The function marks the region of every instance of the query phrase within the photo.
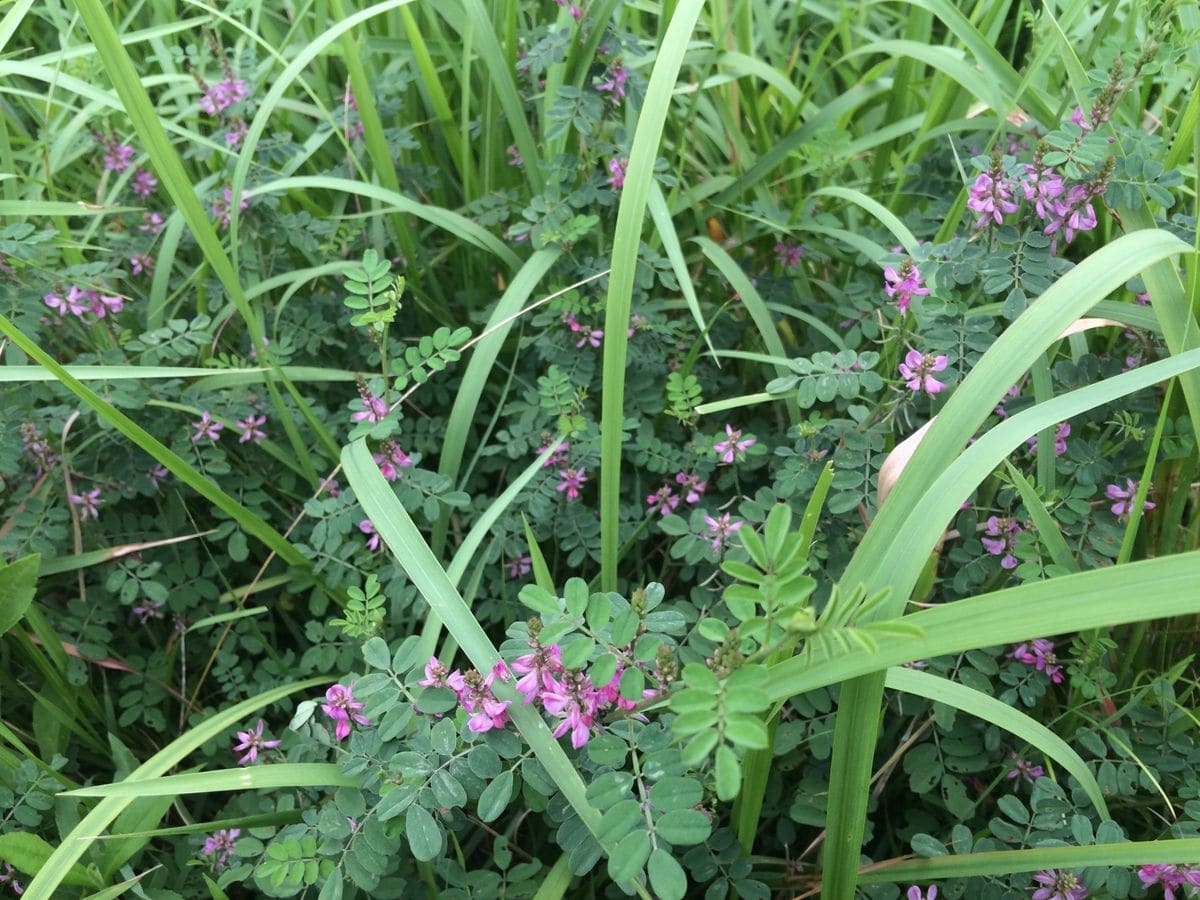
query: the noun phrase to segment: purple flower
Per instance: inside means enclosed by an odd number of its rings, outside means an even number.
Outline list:
[[[222,198],[215,200],[212,207],[212,215],[223,229],[231,224],[233,199],[232,187],[223,187]],[[250,203],[247,193],[243,189],[238,211],[244,211],[249,207]]]
[[[540,645],[535,638],[529,642],[533,652],[520,656],[514,660],[511,667],[514,672],[522,676],[515,684],[517,691],[522,694],[524,704],[528,705],[540,699],[545,691],[558,687],[557,678],[563,674],[560,649],[556,643],[547,648]]]
[[[163,618],[162,608],[165,603],[148,598],[144,598],[131,608],[131,615],[137,620],[139,624],[145,625],[150,619],[159,619]]]
[[[157,235],[162,231],[165,226],[165,220],[161,214],[157,212],[147,212],[143,214],[143,223],[138,227],[141,232]]]
[[[335,684],[326,690],[326,703],[322,704],[321,709],[334,723],[336,740],[340,742],[351,733],[352,723],[369,727],[371,722],[359,712],[365,706],[360,702],[356,701],[353,694],[353,680],[349,686]]]
[[[742,438],[742,431],[738,429],[733,429],[728,423],[725,427],[726,439],[714,442],[713,449],[722,463],[731,464],[742,459],[745,451],[750,447],[756,444],[757,440],[753,437]]]
[[[1054,448],[1056,457],[1064,454],[1067,448],[1066,439],[1071,433],[1071,424],[1063,422],[1056,426]],[[1037,449],[1037,434],[1027,439],[1026,443],[1030,448],[1030,452],[1036,453]]]
[[[206,857],[213,857],[214,871],[220,871],[234,851],[234,843],[240,834],[240,829],[234,829],[224,829],[216,832],[208,837],[203,845],[202,854]]]
[[[155,191],[158,184],[157,178],[150,171],[138,168],[135,172],[131,182],[134,192],[140,196],[145,198]]]
[[[1074,108],[1070,117],[1070,121],[1078,126],[1085,133],[1092,130],[1092,126],[1087,120],[1081,107],[1078,106]]]
[[[1110,508],[1112,513],[1117,517],[1122,518],[1129,514],[1132,508],[1132,504],[1138,490],[1139,484],[1131,479],[1125,478],[1126,485],[1124,489],[1120,488],[1117,484],[1108,484],[1105,493],[1108,499],[1115,501]],[[1156,504],[1146,499],[1143,505],[1143,511],[1150,510],[1156,508]]]
[[[510,166],[520,168],[524,166],[524,161],[516,145],[511,145],[507,148],[508,164]]]
[[[113,143],[106,146],[106,152],[103,158],[104,170],[116,173],[124,172],[131,165],[135,151],[133,146],[125,144]]]
[[[1003,569],[1010,570],[1016,567],[1018,561],[1014,553],[1016,535],[1023,531],[1021,527],[1015,520],[990,516],[986,523],[985,537],[981,538],[982,544],[991,555],[1002,556],[1001,565]]]
[[[529,573],[531,569],[532,560],[528,554],[516,557],[510,561],[508,569],[508,576],[510,580],[514,580]]]
[[[228,147],[236,149],[240,144],[248,130],[245,121],[239,118],[235,120],[231,128],[225,134],[225,140]]]
[[[161,464],[157,464],[148,472],[148,477],[153,487],[157,490],[160,484],[169,477],[169,470]]]
[[[1194,896],[1195,891],[1188,891],[1185,896],[1182,889],[1200,887],[1200,869],[1180,864],[1152,864],[1141,866],[1138,870],[1138,876],[1144,886],[1148,887],[1156,883],[1162,886],[1164,900],[1176,900],[1175,889],[1181,889],[1180,898],[1187,896]]]
[[[9,891],[16,896],[21,896],[24,892],[24,888],[16,878],[16,871],[10,863],[3,862],[3,871],[0,875],[0,886],[7,886]]]
[[[1043,220],[1050,220],[1054,214],[1054,203],[1066,190],[1061,176],[1050,167],[1042,164],[1039,155],[1034,164],[1025,165],[1025,178],[1020,182],[1025,200],[1033,202],[1036,214]]]
[[[1062,683],[1064,678],[1054,650],[1055,643],[1047,639],[1035,639],[1017,645],[1009,657],[1024,664],[1033,666],[1036,670],[1044,672],[1055,684]]]
[[[200,108],[209,115],[216,115],[251,96],[246,81],[228,76],[226,80],[210,86],[203,85],[205,92],[198,101]]]
[[[148,275],[154,274],[155,262],[153,258],[147,254],[134,254],[129,259],[132,275],[139,275],[144,272]]]
[[[646,502],[650,513],[657,511],[660,515],[665,517],[674,511],[679,506],[680,498],[674,495],[672,488],[668,485],[664,484],[660,489],[647,497]]]
[[[779,264],[788,268],[794,268],[798,267],[805,252],[801,245],[790,245],[783,242],[778,242],[773,249]]]
[[[352,420],[358,422],[366,420],[371,423],[377,423],[383,420],[389,412],[389,407],[384,399],[362,388],[360,394],[362,408],[352,414]]]
[[[901,314],[906,312],[913,297],[929,295],[930,291],[924,284],[917,266],[910,259],[904,261],[899,270],[891,266],[885,267],[884,272],[885,285],[884,290],[887,295],[896,299],[897,307]]]
[[[690,475],[680,471],[675,477],[676,483],[680,485],[681,492],[687,491],[683,499],[690,505],[698,503],[705,493],[706,481],[702,480],[699,475],[695,474]]]
[[[622,65],[618,65],[609,69],[609,77],[605,80],[597,83],[594,88],[598,91],[611,92],[612,103],[617,104],[620,99],[625,97],[626,91],[626,82],[628,78],[628,70]]]
[[[465,689],[465,684],[463,676],[458,670],[451,671],[437,660],[436,656],[432,656],[424,669],[425,678],[417,683],[422,687],[447,687],[455,691],[459,696]]]
[[[1013,200],[1013,187],[1006,178],[997,158],[992,164],[988,171],[979,173],[971,190],[966,206],[979,214],[975,224],[976,229],[981,229],[990,224],[1003,224],[1004,216],[1017,212],[1018,206]]]
[[[366,544],[367,548],[370,552],[378,552],[382,546],[382,539],[369,519],[363,519],[358,524],[359,530],[365,535],[369,536]]]
[[[475,670],[468,671],[463,677],[464,686],[459,693],[459,699],[464,709],[471,714],[468,720],[468,729],[475,733],[483,733],[496,728],[502,728],[509,720],[508,711],[511,701],[499,701],[493,694],[491,687],[498,675],[494,668],[486,677]]]
[[[623,188],[628,163],[628,159],[620,159],[616,157],[609,160],[607,167],[611,174],[607,181],[615,190],[619,190]]]
[[[1031,900],[1085,900],[1088,896],[1088,891],[1075,874],[1061,870],[1043,870],[1034,875],[1034,881],[1042,886],[1032,894]]]
[[[327,493],[330,497],[335,498],[340,495],[340,489],[338,479],[330,477],[323,479],[320,483],[318,493],[323,492]]]
[[[575,468],[567,468],[559,470],[558,474],[561,480],[556,487],[556,492],[565,492],[567,501],[572,501],[580,497],[580,489],[587,480],[585,467]]]
[[[259,718],[256,729],[236,732],[236,735],[240,742],[232,748],[235,754],[244,751],[244,755],[237,760],[238,765],[244,765],[255,762],[260,751],[277,748],[282,740],[263,740],[264,721]]]
[[[86,292],[91,302],[90,310],[99,320],[110,314],[115,314],[123,311],[124,298],[118,295],[102,295],[97,292],[91,291]]]
[[[1005,777],[1010,780],[1024,779],[1027,783],[1032,784],[1039,778],[1044,776],[1045,772],[1042,766],[1033,764],[1025,759],[1018,758],[1014,752],[1009,755],[1013,761],[1012,767]]]
[[[561,8],[567,8],[571,16],[577,21],[581,20],[583,12],[581,8],[573,4],[569,4],[566,0],[556,0],[556,4]]]
[[[938,893],[938,889],[936,885],[931,885],[925,893],[918,885],[911,885],[906,892],[906,900],[936,900]]]
[[[599,348],[604,335],[604,331],[587,327],[581,327],[579,331],[581,335],[580,339],[576,343],[576,348],[582,348],[585,344],[589,344],[594,348]]]
[[[715,552],[720,552],[726,545],[733,534],[743,527],[744,521],[731,519],[730,513],[726,512],[719,517],[704,516],[706,527],[705,537],[709,539],[711,548]]]
[[[95,488],[81,494],[69,494],[68,499],[71,504],[80,508],[80,517],[85,520],[89,518],[98,519],[98,509],[103,503],[101,496],[102,488]]]
[[[373,454],[373,458],[379,467],[382,475],[390,482],[398,479],[402,470],[414,466],[414,460],[400,448],[394,440],[388,439],[381,448],[381,452]]]
[[[543,692],[542,703],[548,713],[561,719],[552,733],[557,739],[570,731],[572,746],[577,749],[582,748],[590,738],[598,706],[598,692],[586,674],[575,672],[566,672],[561,681],[553,680],[553,686]]]
[[[252,442],[258,443],[266,437],[266,433],[261,428],[267,421],[265,415],[257,414],[251,412],[244,420],[240,420],[235,423],[242,433],[239,438],[239,443]]]
[[[557,467],[565,465],[569,458],[569,442],[563,442],[556,452],[550,455],[543,464],[543,468]],[[542,445],[537,451],[538,455],[545,452],[551,445],[555,439],[546,436]]]
[[[59,461],[59,457],[51,448],[45,437],[33,423],[22,423],[19,428],[22,438],[22,452],[36,467],[38,477],[50,470]]]
[[[909,389],[915,392],[922,390],[930,395],[937,394],[947,386],[933,377],[933,373],[943,371],[948,366],[948,358],[944,355],[922,354],[915,350],[910,350],[906,355],[904,362],[899,365],[899,371]]]
[[[218,440],[224,425],[214,420],[209,412],[205,411],[197,422],[192,423],[192,427],[197,430],[191,439],[194,444],[204,438],[214,442]]]
[[[1042,232],[1047,235],[1053,235],[1061,230],[1065,243],[1069,244],[1078,232],[1086,232],[1095,228],[1097,224],[1096,213],[1091,203],[1092,189],[1087,184],[1075,184],[1066,191],[1065,199],[1053,200],[1051,217]],[[1057,236],[1052,243],[1052,252],[1056,252],[1057,244]]]

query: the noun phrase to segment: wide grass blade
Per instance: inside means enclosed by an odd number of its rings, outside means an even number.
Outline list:
[[[655,160],[662,139],[667,111],[693,28],[703,6],[703,0],[679,0],[656,58],[634,135],[614,233],[608,294],[606,299],[602,387],[600,507],[601,536],[601,590],[617,589],[617,565],[620,547],[619,522],[621,456],[628,335],[634,279],[638,260],[638,252]]]
[[[341,766],[331,763],[282,763],[158,777],[148,781],[130,780],[104,785],[93,785],[61,793],[65,796],[98,797],[140,797],[181,796],[190,794],[278,788],[358,786],[361,782],[360,778],[343,774]]]

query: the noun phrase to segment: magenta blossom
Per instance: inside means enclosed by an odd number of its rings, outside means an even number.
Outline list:
[[[1057,251],[1057,234],[1060,230],[1066,244],[1070,243],[1078,232],[1089,232],[1097,226],[1097,217],[1091,202],[1092,190],[1088,184],[1077,184],[1071,186],[1066,192],[1065,198],[1055,200],[1053,204],[1052,215],[1042,233],[1055,236],[1052,243],[1052,253]]]
[[[674,494],[672,488],[668,485],[664,484],[661,488],[646,498],[646,502],[650,513],[657,512],[664,517],[672,513],[679,506],[680,498]]]
[[[206,838],[202,851],[202,855],[213,858],[214,871],[220,871],[234,851],[234,844],[240,833],[240,829],[225,829],[218,831]]]
[[[578,468],[567,468],[559,470],[558,474],[561,479],[555,490],[561,493],[565,492],[567,501],[574,501],[580,496],[582,485],[587,482],[586,469],[582,467]]]
[[[1064,678],[1061,667],[1054,651],[1055,643],[1047,639],[1036,639],[1018,644],[1009,657],[1024,664],[1033,666],[1036,670],[1044,672],[1055,684],[1063,683]]]
[[[582,748],[590,738],[598,706],[597,690],[588,677],[581,672],[566,672],[562,681],[555,681],[552,687],[542,693],[542,703],[548,713],[561,719],[552,733],[556,738],[570,732],[572,746],[577,749]]]
[[[395,441],[388,439],[381,448],[381,452],[372,454],[374,461],[379,465],[381,473],[388,482],[398,480],[401,470],[414,466],[414,460],[397,445]]]
[[[266,415],[251,413],[243,420],[239,420],[235,424],[241,431],[239,443],[253,442],[257,443],[266,438],[266,434],[262,427],[267,422]]]
[[[207,439],[214,442],[218,440],[221,432],[225,426],[221,423],[214,420],[209,412],[205,411],[201,414],[201,419],[196,422],[192,423],[192,427],[196,430],[191,439],[194,444],[203,439]]]
[[[675,475],[675,482],[680,485],[681,492],[685,492],[684,500],[691,505],[698,503],[705,493],[706,487],[706,481],[702,480],[699,475],[680,472]]]
[[[463,676],[458,670],[451,671],[437,660],[436,656],[432,656],[424,669],[425,678],[417,683],[422,687],[448,687],[460,695],[465,689],[465,684]]]
[[[1031,895],[1031,900],[1085,900],[1089,893],[1076,874],[1062,870],[1044,870],[1035,874],[1034,881],[1042,886]]]
[[[1183,900],[1185,896],[1195,896],[1196,891],[1187,889],[1200,888],[1200,868],[1177,864],[1153,864],[1141,866],[1138,870],[1138,876],[1144,886],[1148,887],[1155,884],[1162,884],[1164,900],[1176,900],[1176,889],[1180,890],[1179,899]]]
[[[135,153],[135,149],[132,145],[112,143],[107,146],[103,161],[105,171],[110,171],[116,173],[124,172],[132,163]]]
[[[372,723],[358,711],[364,708],[364,704],[355,700],[353,693],[354,681],[348,687],[336,683],[326,690],[326,703],[322,704],[321,709],[334,723],[336,740],[340,742],[348,736],[353,728],[351,723],[368,726]]]
[[[1050,220],[1054,215],[1054,203],[1066,191],[1062,177],[1050,167],[1042,164],[1039,157],[1034,164],[1025,165],[1025,176],[1020,183],[1025,200],[1033,202],[1036,215],[1043,220]]]
[[[805,251],[801,245],[790,245],[783,242],[779,242],[774,246],[773,250],[780,265],[789,268],[795,268],[799,266]]]
[[[898,270],[891,266],[884,267],[885,293],[890,297],[895,297],[898,309],[901,314],[905,313],[914,297],[929,295],[930,291],[924,284],[918,268],[911,259],[904,261]]]
[[[1139,484],[1131,479],[1125,478],[1126,485],[1124,489],[1120,488],[1117,484],[1109,484],[1105,491],[1107,499],[1115,501],[1110,508],[1112,513],[1119,518],[1125,518],[1132,509],[1133,502],[1138,490]],[[1143,512],[1156,508],[1156,504],[1147,500],[1143,504]]]
[[[514,558],[510,561],[508,569],[508,576],[510,580],[515,580],[527,574],[531,571],[532,561],[530,556],[526,554]]]
[[[609,92],[613,103],[617,104],[621,98],[625,97],[626,91],[626,82],[628,78],[628,70],[622,65],[618,65],[614,68],[610,68],[608,73],[609,77],[595,85],[595,90],[603,92]]]
[[[129,259],[131,270],[131,274],[136,276],[144,273],[150,275],[154,273],[155,263],[153,257],[146,254],[133,254]]]
[[[915,350],[911,350],[906,354],[905,361],[899,365],[899,371],[909,389],[915,392],[922,391],[930,395],[937,394],[947,386],[933,377],[933,373],[945,370],[948,364],[948,358],[944,355],[922,354]]]
[[[1015,752],[1009,755],[1012,760],[1012,767],[1006,775],[1006,779],[1013,780],[1023,779],[1029,784],[1033,784],[1037,778],[1044,777],[1045,773],[1043,766],[1033,764],[1027,760],[1017,757]]]
[[[222,197],[214,201],[212,207],[212,215],[222,228],[228,227],[231,223],[233,202],[232,187],[223,188]],[[240,211],[245,211],[251,204],[246,192],[243,191],[238,207]]]
[[[979,173],[971,190],[966,206],[979,214],[975,223],[977,230],[992,224],[998,225],[1003,223],[1004,217],[1017,211],[1019,205],[1013,201],[1013,186],[1006,178],[1002,168],[997,161],[992,164],[988,171]]]
[[[24,892],[24,886],[20,883],[16,877],[16,871],[10,863],[4,862],[0,871],[0,888],[7,886],[7,892],[20,897]]]
[[[923,891],[918,885],[913,885],[908,888],[905,896],[905,900],[936,900],[938,893],[938,889],[936,885],[932,885],[928,887],[927,891]]]
[[[545,648],[534,639],[530,641],[531,652],[514,659],[511,666],[512,671],[522,676],[515,684],[516,689],[522,695],[524,704],[528,705],[541,699],[545,692],[557,687],[556,679],[563,674],[560,648],[555,644]]]
[[[102,488],[95,488],[81,494],[69,494],[68,499],[71,504],[80,508],[80,517],[85,520],[89,518],[98,519],[98,509],[103,503],[101,496]]]
[[[157,212],[147,212],[143,214],[143,222],[139,227],[139,231],[156,235],[162,231],[166,224],[163,216]]]
[[[245,765],[256,761],[259,752],[278,747],[282,740],[263,740],[264,721],[259,718],[256,729],[237,732],[237,737],[241,743],[234,746],[232,751],[236,754],[245,751],[243,755],[237,761],[238,765]]]
[[[377,532],[372,522],[368,519],[364,519],[358,523],[359,531],[368,536],[366,547],[371,552],[378,552],[382,547],[382,541],[381,537]]]
[[[711,548],[715,552],[719,552],[726,546],[733,534],[744,526],[744,521],[731,519],[730,513],[726,512],[719,517],[704,516],[706,527],[705,537],[709,539]]]
[[[543,464],[543,468],[549,468],[565,466],[569,458],[569,442],[562,442],[561,446],[553,453],[551,454]],[[545,452],[554,442],[554,438],[547,438],[542,445],[537,451],[538,455]]]
[[[483,733],[493,729],[503,728],[509,720],[508,711],[511,701],[496,699],[491,687],[497,677],[505,681],[504,675],[494,669],[486,676],[481,676],[477,670],[470,670],[463,676],[464,686],[459,693],[459,699],[464,709],[471,714],[468,720],[468,729],[475,733]]]
[[[623,188],[628,164],[628,160],[615,157],[609,160],[607,167],[611,174],[607,181],[615,190],[620,190]]]
[[[384,399],[362,388],[360,392],[362,408],[352,414],[352,420],[357,422],[366,421],[372,423],[379,423],[385,418],[389,411],[388,405]]]
[[[714,442],[713,449],[721,463],[731,464],[742,459],[746,450],[757,443],[757,439],[752,436],[742,439],[742,431],[727,424],[725,428],[726,435],[725,439]]]
[[[149,171],[142,169],[137,169],[134,174],[131,183],[133,189],[135,193],[144,198],[150,196],[155,190],[158,184],[157,178]]]
[[[1070,424],[1064,422],[1057,425],[1055,431],[1054,451],[1056,457],[1064,454],[1067,448],[1066,439],[1071,434],[1071,428]],[[1037,449],[1037,434],[1029,437],[1026,441],[1031,453],[1036,453]]]
[[[981,538],[982,543],[990,555],[1002,556],[1001,565],[1003,569],[1010,570],[1017,566],[1018,560],[1014,553],[1016,537],[1023,529],[1015,520],[990,516],[986,523],[985,537]]]
[[[210,86],[204,84],[205,92],[198,101],[200,108],[209,115],[217,115],[232,106],[248,98],[250,93],[247,83],[243,80],[230,77],[225,80]]]

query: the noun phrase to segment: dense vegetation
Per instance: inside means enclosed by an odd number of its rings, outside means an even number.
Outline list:
[[[1200,608],[1200,291],[1196,223],[1200,13],[1194,3],[820,3],[797,0],[380,2],[14,0],[0,22],[0,897],[574,897],[1180,898],[1200,893],[1200,769],[1195,624]]]

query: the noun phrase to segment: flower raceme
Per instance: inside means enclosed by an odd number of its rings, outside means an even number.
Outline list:
[[[923,391],[929,395],[937,394],[947,386],[933,377],[933,373],[941,372],[947,368],[948,358],[944,355],[922,354],[915,350],[910,350],[906,355],[904,362],[899,364],[899,371],[909,389],[915,392]]]
[[[372,723],[358,711],[364,709],[364,704],[355,700],[353,692],[354,681],[347,686],[337,683],[328,688],[326,692],[326,701],[321,707],[324,714],[330,718],[334,725],[335,739],[340,742],[350,735],[352,724],[368,726]]]

